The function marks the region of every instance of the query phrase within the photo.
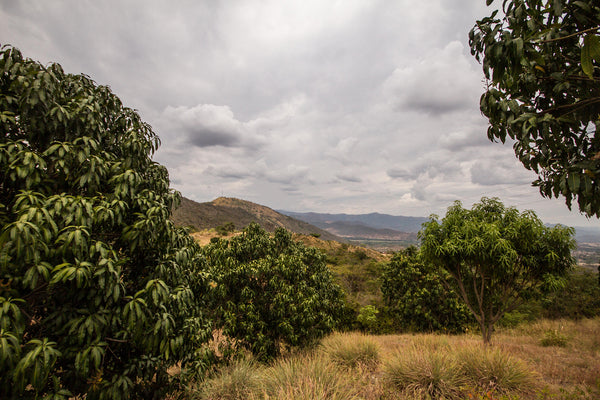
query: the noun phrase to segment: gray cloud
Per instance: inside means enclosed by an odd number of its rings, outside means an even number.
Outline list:
[[[99,84],[109,85],[127,106],[138,109],[142,117],[152,125],[163,142],[154,159],[167,166],[174,186],[186,196],[204,202],[220,195],[239,197],[274,207],[301,211],[382,212],[411,215],[441,214],[457,198],[468,204],[487,194],[519,199],[525,204],[538,204],[539,194],[528,186],[532,176],[516,162],[510,146],[490,143],[485,136],[486,123],[477,106],[483,89],[481,69],[468,53],[467,34],[476,20],[490,13],[483,0],[371,1],[330,2],[311,0],[242,0],[231,2],[102,1],[0,1],[0,38],[21,48],[25,56],[45,62],[57,61],[69,72],[89,74]],[[539,203],[541,212],[564,224],[577,218],[560,202]]]
[[[520,168],[518,161],[514,160],[511,162],[508,160],[487,159],[476,161],[471,168],[471,181],[476,184],[487,186],[510,184],[516,185],[523,184],[531,183],[531,174]]]
[[[336,178],[342,181],[353,183],[361,183],[362,181],[363,180],[359,177],[353,175],[343,174],[338,174],[337,173]]]

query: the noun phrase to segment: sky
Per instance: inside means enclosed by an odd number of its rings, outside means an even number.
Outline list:
[[[172,187],[193,200],[204,202],[223,196],[240,198],[280,210],[359,214],[375,212],[411,216],[443,215],[456,199],[468,208],[483,197],[498,197],[507,206],[534,210],[544,222],[578,226],[600,227],[599,221],[568,210],[562,199],[544,199],[531,183],[536,177],[516,160],[511,144],[493,143],[486,138],[487,120],[479,113],[479,99],[485,88],[481,67],[470,54],[467,34],[477,20],[490,14],[495,4],[487,8],[484,0],[170,0],[105,0],[0,0],[0,43],[18,47],[25,56],[44,63],[57,62],[69,73],[84,73],[102,85],[108,85],[127,107],[135,108],[163,142],[154,159],[168,168]]]

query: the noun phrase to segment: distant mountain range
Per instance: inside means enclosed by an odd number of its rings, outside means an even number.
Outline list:
[[[232,198],[220,197],[210,202],[199,203],[184,197],[179,207],[173,211],[172,218],[175,224],[182,226],[190,226],[197,230],[211,229],[232,222],[237,230],[241,230],[252,222],[256,222],[264,229],[271,232],[280,227],[296,233],[311,235],[316,235],[325,240],[333,240],[343,242],[343,239],[308,223],[277,212],[267,207],[243,200]]]
[[[403,233],[416,233],[421,229],[421,225],[429,219],[421,217],[396,216],[385,214],[375,213],[354,215],[350,214],[338,214],[316,213],[312,212],[302,213],[278,210],[281,213],[309,223],[324,229],[345,229],[354,230],[353,234],[357,234],[357,230],[364,229],[365,233],[379,230],[383,230],[392,235]]]
[[[211,229],[232,222],[237,230],[241,230],[251,222],[257,222],[266,230],[273,231],[279,226],[293,232],[307,235],[311,234],[326,240],[344,241],[358,243],[375,248],[396,250],[407,245],[418,243],[417,233],[429,218],[419,217],[397,216],[377,213],[363,214],[335,214],[310,212],[302,213],[274,209],[247,201],[234,198],[220,197],[210,202],[200,203],[184,198],[179,208],[174,210],[172,218],[177,225],[191,226],[198,230]],[[600,243],[600,228],[576,227],[576,239],[581,248],[582,243]]]

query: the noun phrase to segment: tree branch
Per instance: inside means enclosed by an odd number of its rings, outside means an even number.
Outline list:
[[[587,33],[600,30],[600,26],[596,26],[598,27],[591,28],[578,32],[562,37],[553,39],[550,39],[538,42],[539,43],[549,43],[568,39]]]

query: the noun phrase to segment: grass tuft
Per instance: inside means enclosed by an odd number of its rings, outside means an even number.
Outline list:
[[[406,395],[418,398],[449,399],[456,399],[461,398],[461,391],[466,382],[456,361],[446,352],[433,352],[423,347],[414,347],[404,352],[398,352],[395,357],[388,361],[384,368],[385,377],[389,384],[399,389]]]
[[[251,360],[243,359],[235,362],[219,371],[217,375],[200,384],[193,398],[205,400],[228,400],[247,399],[261,387],[259,366]]]
[[[498,349],[493,349],[477,346],[479,347],[466,348],[457,354],[462,372],[469,383],[469,386],[474,387],[481,393],[489,393],[489,392],[502,394],[519,393],[523,394],[532,392],[536,386],[536,376],[532,373],[530,368],[521,361]]]
[[[263,383],[262,396],[257,396],[253,398],[284,399],[307,400],[311,399],[336,400],[355,399],[356,395],[353,386],[348,384],[343,373],[323,355],[315,354],[313,355],[296,356],[281,360],[267,369],[263,376]]]
[[[368,369],[374,368],[379,362],[379,347],[370,337],[357,333],[349,333],[345,334],[338,334],[325,339],[322,346],[324,354],[325,352],[333,362],[340,366],[350,368],[362,367]]]

